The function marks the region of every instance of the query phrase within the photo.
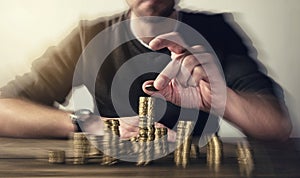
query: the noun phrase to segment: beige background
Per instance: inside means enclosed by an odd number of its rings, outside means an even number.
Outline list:
[[[57,44],[68,32],[77,25],[79,19],[92,19],[103,15],[107,15],[124,10],[127,6],[124,0],[19,0],[0,0],[0,58],[1,62],[0,69],[0,87],[17,75],[30,70],[31,61],[40,56],[48,46]],[[300,93],[298,92],[300,72],[299,67],[300,63],[297,55],[299,50],[300,33],[300,1],[296,0],[182,0],[180,4],[181,8],[219,12],[233,12],[235,19],[252,40],[254,45],[258,51],[258,56],[260,61],[265,64],[271,76],[284,87],[286,94],[286,100],[290,111],[294,126],[292,136],[300,136],[300,116]],[[226,124],[222,122],[222,135],[229,136],[235,135],[240,135],[237,130],[234,130]],[[83,98],[83,106],[91,108],[90,98],[87,96]],[[75,96],[80,96],[77,92]]]

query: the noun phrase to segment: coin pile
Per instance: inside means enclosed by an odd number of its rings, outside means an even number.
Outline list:
[[[221,141],[218,136],[219,135],[213,134],[209,141],[208,140],[207,149],[207,163],[209,167],[209,168],[213,168],[215,172],[219,172],[219,168],[223,158],[223,145]]]
[[[194,126],[194,122],[190,121],[179,121],[177,127],[176,144],[176,148],[174,152],[174,159],[176,166],[181,166],[184,168],[186,168],[189,163],[190,159],[190,153],[192,138],[192,131]]]
[[[139,144],[138,157],[137,164],[138,166],[145,165],[149,164],[154,157],[154,147],[153,142],[155,138],[154,117],[154,98],[150,97],[140,97],[139,100],[139,133],[138,138]]]
[[[48,153],[49,163],[56,164],[61,164],[65,163],[65,151],[59,150],[52,150],[48,151]]]
[[[237,151],[236,151],[238,163],[239,163],[240,172],[242,176],[251,176],[251,174],[254,168],[254,161],[252,156],[252,152],[250,148],[248,143],[244,142],[239,142],[237,145]]]
[[[119,152],[120,140],[120,134],[119,129],[120,123],[119,125],[119,120],[115,120],[111,119],[113,120],[107,120],[103,123],[105,123],[103,141],[103,149],[104,155],[102,160],[102,164],[105,165],[112,165],[117,163],[118,161]]]
[[[74,158],[73,163],[76,164],[86,164],[88,160],[89,156],[90,144],[86,136],[86,133],[78,132],[79,133],[74,133],[73,138],[73,150]]]

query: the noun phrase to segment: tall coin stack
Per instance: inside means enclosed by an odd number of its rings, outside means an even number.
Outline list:
[[[140,97],[139,100],[139,137],[138,135],[139,141],[139,147],[137,164],[138,166],[142,165],[146,165],[150,163],[154,156],[153,140],[155,139],[155,134],[154,136],[155,131],[153,117],[154,119],[154,98],[148,97]]]
[[[239,164],[240,172],[241,176],[251,176],[251,174],[254,168],[254,161],[252,156],[252,152],[248,144],[249,143],[241,142],[237,144],[237,152],[236,150],[237,155],[237,159]]]
[[[215,172],[219,172],[219,168],[223,158],[223,146],[221,141],[218,136],[219,135],[213,134],[211,138],[208,142],[207,147],[207,163],[209,167],[210,168],[214,170]]]
[[[118,120],[107,120],[103,123],[105,123],[103,141],[103,147],[104,155],[102,160],[102,164],[105,165],[112,165],[117,163],[118,162],[117,158],[119,154],[119,147],[120,139],[119,141],[120,136],[119,129],[119,125],[120,125]]]
[[[89,155],[90,148],[90,144],[87,138],[85,133],[79,132],[78,133],[74,133],[73,138],[73,150],[74,158],[73,163],[76,164],[86,164],[88,160],[89,157],[88,153]]]
[[[176,166],[181,166],[184,168],[186,168],[189,163],[190,159],[190,153],[192,138],[192,132],[194,125],[195,124],[191,121],[179,121],[177,127],[176,146],[176,148],[174,154],[174,159]]]

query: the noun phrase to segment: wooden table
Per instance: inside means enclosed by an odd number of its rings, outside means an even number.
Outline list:
[[[27,139],[20,139],[0,138],[0,177],[104,177],[108,178],[131,177],[138,177],[142,178],[149,177],[153,178],[158,177],[171,178],[216,177],[278,177],[282,178],[289,177],[300,177],[300,139],[291,139],[284,143],[270,143],[254,141],[249,142],[253,151],[254,164],[254,168],[251,174],[247,176],[241,172],[236,155],[236,146],[235,141],[238,139],[230,138],[223,138],[224,150],[224,158],[222,163],[218,169],[210,168],[206,163],[206,158],[205,149],[201,150],[201,154],[199,159],[192,159],[190,165],[185,169],[176,167],[173,161],[172,155],[166,157],[160,160],[156,160],[150,165],[142,167],[137,167],[134,163],[122,162],[113,166],[103,166],[95,160],[85,165],[73,165],[71,160],[72,154],[72,150],[70,145],[70,141],[66,140]],[[65,150],[68,158],[66,164],[48,164],[48,150],[52,149],[61,149]]]

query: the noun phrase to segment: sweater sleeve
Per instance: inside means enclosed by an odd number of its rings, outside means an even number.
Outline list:
[[[223,24],[217,29],[222,31],[222,35],[223,41],[224,52],[221,61],[227,85],[235,91],[251,93],[257,93],[261,94],[272,95],[276,97],[281,100],[283,100],[283,89],[272,79],[267,75],[266,67],[256,59],[257,53],[255,49],[252,45],[252,42],[246,34],[234,21],[232,15],[228,14],[225,14],[219,18],[219,24]]]

